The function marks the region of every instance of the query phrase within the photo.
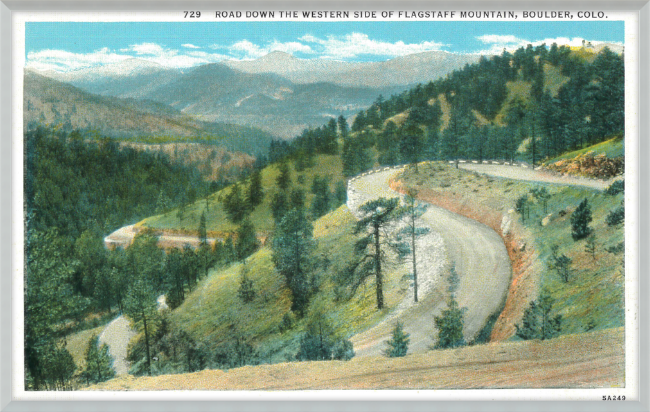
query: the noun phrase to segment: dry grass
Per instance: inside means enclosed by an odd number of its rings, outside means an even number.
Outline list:
[[[360,358],[349,361],[306,362],[244,367],[227,371],[207,370],[196,373],[135,378],[131,377],[119,378],[88,388],[92,390],[272,390],[339,389],[418,389],[503,388],[604,388],[619,387],[625,385],[624,354],[624,330],[618,328],[583,334],[565,336],[552,340],[491,344],[441,351],[436,351],[392,359],[380,357]]]

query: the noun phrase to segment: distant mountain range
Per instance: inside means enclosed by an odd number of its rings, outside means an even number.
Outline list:
[[[349,117],[366,108],[381,94],[385,96],[400,92],[415,84],[428,82],[478,60],[479,55],[458,55],[445,52],[427,52],[397,58],[383,62],[354,63],[328,60],[303,60],[282,52],[273,52],[256,60],[248,61],[228,61],[200,66],[184,71],[168,68],[152,62],[135,58],[104,66],[64,73],[26,71],[75,86],[81,91],[108,97],[145,100],[166,105],[173,109],[174,116],[185,114],[204,122],[219,122],[259,128],[278,137],[287,139],[293,137],[306,128],[320,126],[329,119],[342,115]],[[125,119],[124,133],[133,125],[139,134],[143,128],[155,134],[168,127],[167,121],[157,127],[149,123]],[[177,133],[179,127],[189,126],[184,118],[184,126],[172,125],[170,132]],[[37,77],[26,77],[26,89],[29,82]],[[45,114],[46,119],[54,117],[53,113]],[[72,91],[58,86],[60,91]],[[79,90],[71,93],[78,97]],[[156,110],[166,111],[158,106]]]
[[[24,76],[24,91],[23,95],[24,109],[24,122],[26,127],[35,124],[56,124],[70,130],[76,129],[128,140],[159,142],[168,142],[172,141],[187,142],[198,141],[215,143],[231,151],[240,151],[252,154],[265,153],[272,138],[270,134],[254,128],[229,124],[200,121],[167,105],[150,100],[128,99],[92,94],[71,85],[27,71]]]

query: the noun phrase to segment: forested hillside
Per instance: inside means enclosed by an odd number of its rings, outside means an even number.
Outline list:
[[[433,160],[476,159],[526,160],[532,164],[621,135],[624,129],[624,91],[623,58],[605,49],[596,54],[586,50],[574,51],[554,44],[550,48],[530,46],[468,65],[443,78],[387,98],[379,96],[369,109],[359,112],[350,125],[343,115],[318,128],[307,129],[291,141],[272,141],[267,156],[259,156],[252,174],[241,176],[236,184],[216,192],[203,182],[196,171],[170,163],[166,155],[121,148],[108,138],[86,144],[79,135],[37,129],[25,135],[25,197],[26,201],[25,340],[26,386],[33,389],[67,388],[76,370],[60,338],[87,315],[118,310],[130,316],[141,335],[129,347],[133,374],[152,374],[194,371],[208,367],[223,368],[287,360],[349,359],[354,354],[349,338],[386,314],[378,285],[376,308],[373,287],[383,282],[371,270],[384,254],[366,231],[342,205],[346,200],[345,179],[374,167]],[[141,230],[127,250],[106,251],[101,242],[102,233],[149,216],[137,226]],[[155,238],[160,230],[189,232],[198,236],[200,247],[161,251]],[[386,298],[388,308],[400,300],[411,280],[397,269],[385,266]],[[160,314],[156,309],[156,297],[165,293],[172,314]],[[377,240],[381,221],[400,218],[397,213],[359,221],[377,225]],[[369,210],[391,213],[398,205],[385,200]],[[208,236],[215,236],[214,247],[208,243]]]
[[[133,276],[139,263],[135,257],[127,272],[127,263],[110,260],[103,244],[103,236],[118,227],[138,220],[160,207],[172,208],[205,193],[207,187],[196,171],[170,163],[166,156],[121,147],[109,138],[93,143],[85,143],[78,133],[55,132],[49,129],[38,128],[25,134],[24,156],[25,232],[25,359],[27,388],[35,389],[67,387],[75,368],[61,338],[69,331],[82,326],[87,315],[123,307],[123,296],[133,282]]]
[[[453,72],[445,78],[422,85],[386,99],[380,95],[369,110],[358,112],[350,129],[356,133],[356,139],[348,139],[347,123],[338,121],[339,134],[344,140],[342,155],[347,176],[352,176],[373,163],[367,150],[373,147],[377,150],[377,162],[381,165],[408,163],[428,159],[482,159],[524,160],[535,164],[569,150],[575,150],[622,134],[624,129],[624,58],[605,48],[597,54],[585,49],[574,51],[565,46],[553,45],[549,48],[542,46],[521,48],[512,54],[507,52],[489,59],[484,57],[478,63]],[[295,153],[335,150],[336,122],[331,122],[319,129],[306,131],[291,144]]]

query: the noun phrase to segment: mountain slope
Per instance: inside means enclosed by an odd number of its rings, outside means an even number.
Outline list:
[[[279,75],[270,73],[246,73],[230,68],[223,64],[210,64],[195,68],[178,79],[147,94],[146,98],[167,104],[185,113],[193,115],[207,121],[231,122],[236,124],[256,127],[285,138],[293,137],[305,128],[322,124],[329,119],[341,115],[350,116],[360,109],[368,107],[379,93],[389,94],[396,90],[392,88],[356,88],[344,87],[329,83],[295,84]]]
[[[304,84],[322,82],[329,82],[340,86],[373,88],[384,87],[404,86],[428,82],[436,79],[464,66],[478,61],[480,55],[462,55],[438,51],[426,52],[399,57],[382,62],[358,62],[354,63],[341,61],[322,59],[298,59],[286,53],[276,51],[253,61],[225,61],[225,65],[247,73],[272,73],[286,78],[295,83]]]
[[[149,143],[159,143],[167,141],[207,141],[221,145],[230,150],[236,150],[257,154],[265,152],[271,139],[270,135],[256,129],[232,125],[198,121],[164,104],[157,102],[101,96],[89,93],[68,84],[27,71],[24,77],[24,122],[27,127],[34,124],[60,124],[66,129],[78,129],[84,131],[94,131],[100,134],[118,138],[131,139]]]

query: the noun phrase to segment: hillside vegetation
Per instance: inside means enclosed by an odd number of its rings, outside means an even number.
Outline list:
[[[73,308],[125,311],[141,334],[131,344],[129,354],[133,374],[165,374],[297,360],[349,359],[353,355],[349,337],[379,322],[401,299],[411,280],[390,265],[384,265],[384,308],[379,303],[379,276],[367,256],[380,260],[382,253],[346,209],[346,179],[374,167],[408,163],[414,166],[401,177],[404,188],[418,188],[418,197],[481,221],[503,234],[504,216],[511,235],[505,241],[515,272],[503,313],[481,332],[483,341],[539,338],[543,340],[567,334],[597,331],[624,325],[623,183],[617,183],[605,192],[494,179],[455,169],[445,161],[460,159],[524,159],[535,165],[571,150],[579,150],[623,133],[623,59],[607,49],[588,58],[565,47],[526,47],[511,54],[506,52],[390,98],[379,96],[369,109],[359,112],[350,126],[343,115],[318,128],[306,129],[291,142],[271,141],[267,156],[260,156],[252,172],[227,188],[214,190],[179,166],[179,175],[171,177],[167,157],[116,148],[114,144],[88,144],[76,137],[69,148],[88,147],[93,152],[78,165],[93,164],[94,157],[139,159],[135,166],[123,165],[138,181],[125,180],[113,165],[104,166],[116,179],[91,186],[92,176],[82,183],[92,198],[76,197],[70,205],[64,193],[76,191],[67,178],[76,174],[62,171],[44,152],[26,162],[27,168],[43,178],[36,190],[26,189],[28,214],[34,212],[29,229],[37,229],[28,241],[26,313],[31,329],[26,331],[27,387],[67,389],[74,360],[60,340],[61,325],[87,313]],[[86,224],[102,217],[107,205],[122,205],[116,223],[125,216],[152,216],[138,223],[140,231],[128,249],[106,252]],[[162,251],[156,246],[158,230],[197,234],[200,247]],[[165,293],[171,312],[157,313],[155,299]],[[43,316],[39,304],[57,308],[55,318]],[[610,368],[604,384],[618,384],[618,372]],[[373,215],[392,210],[390,201],[374,208]],[[617,351],[608,365],[616,370],[622,352]],[[549,346],[573,342],[569,336],[550,341]],[[544,314],[542,333],[535,327],[540,309]],[[55,207],[43,207],[53,200],[65,211],[60,218]],[[122,204],[131,195],[142,210]],[[103,203],[97,203],[96,194],[110,187]],[[65,227],[67,238],[59,237],[54,226]],[[593,377],[590,363],[578,372]],[[209,235],[219,238],[213,249],[206,240]],[[80,211],[103,211],[81,219]],[[517,349],[529,347],[537,354],[538,347],[528,342]],[[450,342],[464,346],[463,336]],[[75,225],[67,220],[70,215],[80,219]],[[67,159],[68,147],[57,152]],[[422,159],[446,162],[421,164]],[[497,386],[487,381],[477,386]]]
[[[150,377],[123,377],[87,388],[87,390],[264,390],[268,391],[295,390],[429,389],[530,388],[613,388],[623,386],[625,381],[624,358],[624,331],[620,328],[577,335],[570,335],[549,341],[519,342],[485,345],[411,355],[391,359],[380,357],[358,358],[347,361],[284,363],[273,365],[249,366],[228,370],[208,370],[187,374]]]
[[[562,315],[560,335],[623,326],[625,318],[624,305],[624,230],[622,221],[612,225],[610,215],[623,204],[623,192],[600,191],[577,187],[535,183],[490,177],[436,163],[428,163],[419,167],[419,172],[410,169],[398,177],[404,188],[418,189],[418,197],[489,225],[502,235],[513,260],[513,282],[506,307],[495,327],[505,331],[500,333],[500,339],[513,337],[515,324],[519,323],[529,302],[535,301],[542,292],[548,292],[553,301],[551,316]],[[589,249],[589,236],[575,240],[572,235],[572,217],[580,203],[586,199],[593,218],[588,224],[593,238],[593,251]],[[553,256],[565,256],[570,260],[566,268],[568,279],[563,278]],[[543,188],[548,195],[547,200],[534,195]]]

